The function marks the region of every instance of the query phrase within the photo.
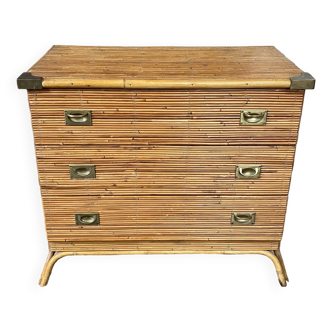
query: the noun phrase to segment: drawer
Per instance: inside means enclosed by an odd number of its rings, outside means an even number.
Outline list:
[[[220,90],[111,90],[103,89],[83,90],[35,90],[29,92],[29,100],[35,139],[36,144],[52,145],[81,144],[106,144],[193,145],[283,145],[296,143],[304,93],[302,90],[244,89],[232,90],[228,89]],[[71,110],[91,110],[92,124],[88,126],[66,125],[64,111]],[[242,111],[267,111],[266,124],[262,125],[240,125]]]
[[[241,195],[287,195],[289,188],[295,149],[293,146],[209,146],[204,147],[196,146],[138,146],[134,147],[126,146],[70,146],[66,147],[48,146],[36,146],[40,182],[42,194],[51,196],[66,195],[192,195],[200,194]],[[95,178],[83,177],[71,179],[69,165],[93,165],[95,173]],[[240,167],[240,174],[236,177],[236,166]],[[260,173],[259,177],[255,178],[255,172]],[[243,173],[244,168],[248,173]]]
[[[44,209],[48,239],[52,242],[63,241],[116,241],[185,240],[246,241],[277,241],[281,239],[286,208],[287,196],[265,197],[261,196],[241,197],[207,196],[118,196],[85,196],[83,197],[43,197]],[[231,225],[231,215],[235,212],[255,213],[255,223],[250,225]],[[75,213],[98,213],[100,225],[75,225]]]

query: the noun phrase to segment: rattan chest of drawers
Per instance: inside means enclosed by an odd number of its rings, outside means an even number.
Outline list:
[[[41,286],[46,285],[54,263],[60,258],[68,255],[178,253],[262,254],[272,259],[282,286],[286,286],[287,276],[280,252],[288,194],[305,89],[313,89],[315,81],[310,74],[304,73],[274,47],[211,47],[203,48],[147,47],[141,48],[54,46],[29,71],[18,78],[18,88],[27,89],[32,121],[39,176],[49,248],[49,253],[40,281]]]

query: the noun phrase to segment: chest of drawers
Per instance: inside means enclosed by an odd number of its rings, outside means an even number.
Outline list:
[[[49,253],[40,280],[40,286],[46,285],[54,264],[59,258],[70,255],[99,255],[171,253],[263,254],[274,262],[280,284],[285,287],[288,279],[280,251],[288,195],[305,89],[314,89],[315,80],[310,74],[304,73],[274,47],[145,47],[141,48],[54,46],[27,72],[22,74],[17,81],[19,88],[28,90],[28,94],[49,249]]]

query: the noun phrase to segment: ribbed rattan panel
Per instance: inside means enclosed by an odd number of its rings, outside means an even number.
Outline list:
[[[273,197],[254,196],[250,197],[232,196],[141,196],[84,196],[80,197],[43,197],[44,209],[47,233],[49,241],[107,241],[186,240],[216,240],[227,241],[252,240],[277,241],[281,239],[283,228],[287,200],[287,196]],[[256,212],[255,224],[236,226],[231,224],[231,212]],[[94,213],[99,212],[101,225],[85,226],[75,224],[75,213]]]
[[[181,144],[200,145],[287,145],[296,143],[304,93],[303,90],[254,89],[184,90],[147,90],[91,89],[82,90],[74,89],[50,89],[29,91],[29,98],[35,141],[37,145],[98,144],[120,144],[177,145]],[[92,126],[65,126],[64,111],[73,109],[92,110]],[[265,126],[252,126],[240,125],[240,114],[242,110],[267,110],[267,121]]]
[[[40,182],[42,194],[47,196],[68,195],[191,195],[197,194],[246,195],[287,195],[289,186],[293,163],[295,147],[289,146],[185,146],[90,146],[36,146]],[[96,178],[92,179],[70,179],[69,164],[95,164]],[[235,165],[254,164],[261,165],[260,179],[243,179],[235,178]]]

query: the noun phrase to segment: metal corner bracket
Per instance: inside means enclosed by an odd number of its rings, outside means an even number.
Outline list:
[[[300,75],[296,77],[290,77],[291,82],[290,89],[302,90],[303,89],[314,89],[315,85],[315,78],[310,74],[306,72],[302,72],[301,75]]]
[[[42,82],[42,77],[34,76],[31,73],[27,72],[23,72],[17,79],[17,83],[18,89],[26,89],[30,90],[43,89]]]

